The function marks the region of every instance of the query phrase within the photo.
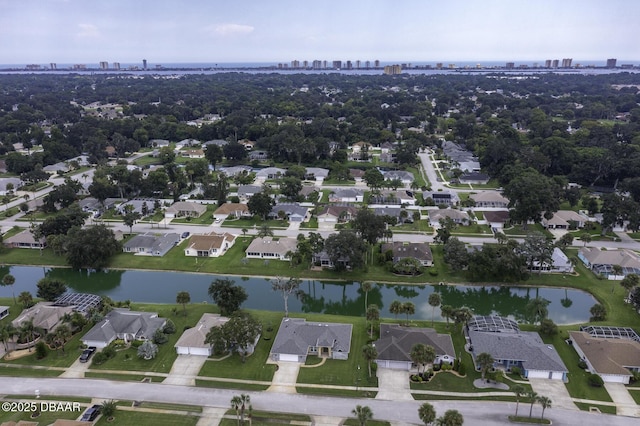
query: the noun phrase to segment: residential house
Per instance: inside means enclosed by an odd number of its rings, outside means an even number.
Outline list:
[[[333,203],[339,202],[340,203],[346,203],[363,202],[364,198],[364,191],[360,189],[350,188],[338,188],[329,194],[329,201]]]
[[[187,157],[193,159],[201,159],[205,157],[204,151],[201,149],[187,149],[189,150],[185,150],[181,151],[181,156],[183,157]]]
[[[467,213],[463,211],[448,208],[446,209],[429,210],[428,215],[431,226],[439,226],[440,220],[444,220],[448,218],[452,220],[455,224],[465,224],[469,223],[469,217]]]
[[[307,167],[304,178],[306,180],[315,180],[318,184],[322,185],[323,181],[327,178],[329,174],[329,170],[324,168],[311,167]]]
[[[63,162],[59,162],[54,164],[46,166],[42,168],[43,171],[52,175],[61,174],[68,172],[70,170],[69,166],[65,163]]]
[[[571,262],[564,252],[559,248],[555,247],[552,253],[551,260],[550,262],[544,262],[540,271],[540,262],[537,261],[533,262],[533,271],[538,271],[545,273],[574,273],[574,268]]]
[[[458,179],[461,184],[487,184],[490,179],[489,175],[483,173],[477,172],[467,172],[460,176]]]
[[[256,150],[248,153],[248,159],[252,161],[255,160],[259,161],[263,160],[267,160],[269,157],[268,151],[262,150]]]
[[[396,219],[397,223],[401,223],[403,220],[401,212],[405,210],[398,206],[396,207],[378,207],[373,209],[374,215],[379,216],[388,216]],[[407,219],[411,217],[410,215],[407,215]]]
[[[275,167],[266,167],[268,168],[261,169],[256,172],[256,179],[265,180],[271,180],[278,179],[286,175],[286,170],[281,168]]]
[[[176,233],[157,234],[149,232],[144,234],[138,234],[128,241],[123,246],[123,252],[130,253],[134,253],[137,255],[163,256],[180,241],[180,235]]]
[[[210,257],[217,257],[221,256],[230,248],[234,245],[236,238],[234,235],[227,233],[220,234],[213,232],[203,235],[192,235],[190,238],[185,251],[185,256]]]
[[[184,331],[174,346],[178,355],[188,355],[211,356],[213,349],[212,345],[205,342],[208,332],[215,327],[220,327],[224,324],[229,321],[229,318],[220,316],[219,314],[208,313],[204,313],[195,326],[184,330]]]
[[[34,327],[43,330],[45,334],[52,332],[63,323],[63,318],[67,315],[71,315],[74,310],[72,306],[57,306],[52,302],[38,302],[33,306],[22,311],[11,323],[14,327],[18,329],[25,323],[31,321]]]
[[[369,143],[362,141],[355,143],[351,146],[353,154],[354,153],[360,153],[363,151],[371,151],[372,147],[373,146]]]
[[[417,366],[413,362],[410,355],[412,348],[417,344],[423,344],[433,347],[436,354],[436,358],[432,364],[452,364],[455,359],[455,351],[450,334],[439,334],[434,329],[424,328],[406,327],[395,324],[380,324],[380,338],[373,343],[378,353],[376,361],[378,367],[408,371]]]
[[[314,355],[322,358],[339,359],[344,360],[348,359],[351,344],[352,328],[351,324],[309,322],[301,318],[283,318],[270,353],[270,358],[275,361],[285,361],[305,363],[308,355]]]
[[[147,215],[153,214],[155,210],[155,199],[133,199],[120,204],[116,208],[117,213],[121,215],[127,214],[126,213],[127,206],[132,206],[132,212],[136,212],[142,216],[145,216],[145,210]]]
[[[254,195],[262,192],[262,187],[255,185],[239,185],[237,192],[240,201],[245,203]]]
[[[311,194],[315,193],[318,197],[320,196],[320,192],[318,187],[312,186],[304,185],[298,193],[298,195],[299,195],[305,199],[307,199]],[[313,202],[318,201],[319,201],[319,198],[314,197],[311,201]]]
[[[364,181],[363,180],[363,179],[365,172],[364,170],[351,168],[350,167],[349,172],[350,176],[354,179],[356,183]]]
[[[253,149],[255,145],[256,142],[248,140],[249,139],[245,139],[240,141],[239,140],[239,144],[243,145],[247,151],[249,151]]]
[[[9,307],[7,306],[0,306],[0,321],[9,315]]]
[[[13,236],[4,239],[4,245],[10,248],[21,248],[42,249],[46,247],[46,239],[43,237],[36,240],[30,230],[25,230]]]
[[[232,177],[243,174],[244,172],[249,173],[251,173],[253,169],[251,167],[243,165],[237,165],[239,166],[234,166],[221,168],[219,169],[221,173],[225,174],[228,177]]]
[[[149,145],[156,148],[166,147],[170,145],[170,141],[162,139],[153,139],[149,141]]]
[[[0,178],[0,196],[4,196],[13,193],[19,189],[23,184],[22,180],[19,178]],[[6,188],[9,186],[10,189]]]
[[[225,140],[217,139],[213,140],[211,140],[207,141],[202,144],[202,147],[205,147],[211,145],[215,145],[221,148],[228,144],[229,144],[229,142]]]
[[[596,247],[582,247],[578,253],[578,258],[592,271],[596,274],[612,279],[621,278],[629,274],[640,274],[640,255],[628,249],[620,249],[602,250]],[[613,272],[614,265],[619,265],[622,269],[619,275],[616,276]]]
[[[553,215],[550,219],[542,218],[542,225],[548,229],[563,229],[567,230],[572,229],[582,229],[588,220],[588,218],[572,210],[559,210],[553,214]]]
[[[382,244],[382,253],[385,253],[390,250],[393,254],[393,262],[394,264],[406,258],[410,258],[419,261],[422,266],[429,267],[433,265],[433,256],[430,248],[427,243],[419,243],[394,241],[396,242]]]
[[[255,238],[250,244],[245,252],[247,258],[271,259],[278,260],[290,260],[289,255],[297,250],[297,240],[294,238],[283,238],[265,237],[263,238]]]
[[[475,365],[478,354],[487,353],[494,357],[494,368],[505,369],[508,373],[514,367],[518,367],[525,378],[540,378],[566,381],[568,370],[553,345],[544,343],[537,332],[525,332],[520,330],[516,322],[505,317],[491,316],[477,316],[471,319],[465,328],[468,349],[472,355]]]
[[[207,211],[207,207],[201,203],[178,201],[180,202],[176,202],[165,210],[164,214],[166,219],[167,218],[192,217],[196,218],[201,216]]]
[[[475,202],[475,208],[501,208],[503,209],[508,208],[509,200],[503,196],[500,192],[496,191],[483,191],[470,195],[469,198]]]
[[[158,313],[133,311],[121,308],[115,308],[105,315],[103,319],[95,325],[82,337],[81,341],[88,346],[93,346],[100,349],[105,347],[117,339],[121,339],[128,343],[137,340],[146,340],[151,339],[156,331],[163,328],[166,323],[166,319],[158,317]]]
[[[605,383],[618,383],[629,384],[631,380],[634,377],[633,372],[640,372],[640,342],[631,339],[623,338],[609,338],[595,337],[584,331],[569,331],[569,340],[581,359],[587,364],[586,370],[593,374],[597,374],[602,378]]]
[[[448,191],[424,191],[423,194],[423,199],[426,200],[431,199],[436,206],[444,205],[449,206],[455,206],[459,201],[457,193]]]
[[[378,194],[371,194],[369,201],[370,204],[387,205],[415,205],[416,201],[411,191],[401,190],[394,191],[390,190],[383,190]]]
[[[232,217],[237,219],[251,217],[247,204],[241,203],[224,203],[214,211],[213,216],[217,219],[224,220],[231,216]]]
[[[395,147],[392,143],[388,142],[385,142],[380,145],[380,147],[381,153],[384,154],[389,153],[395,149]]]
[[[358,210],[356,207],[347,205],[328,205],[317,214],[318,222],[318,228],[324,230],[330,230],[335,229],[335,225],[339,223],[344,223],[348,222],[354,218]]]
[[[180,150],[181,149],[185,147],[191,147],[198,146],[201,144],[199,140],[193,139],[184,139],[176,143],[176,149]]]
[[[403,185],[407,186],[411,184],[415,179],[413,173],[407,171],[397,170],[391,170],[383,172],[383,177],[384,175],[385,180],[390,180],[399,179]]]
[[[504,225],[508,222],[510,218],[508,210],[495,210],[491,211],[484,211],[483,213],[484,219],[487,223],[495,232],[500,230],[504,228]]]
[[[271,218],[280,218],[283,212],[286,219],[291,222],[302,222],[309,219],[309,208],[296,204],[277,204],[273,206],[271,211],[268,216]]]

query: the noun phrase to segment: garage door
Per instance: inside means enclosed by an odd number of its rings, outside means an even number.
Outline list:
[[[548,379],[549,377],[549,371],[532,370],[528,370],[528,373],[527,378],[539,378]]]
[[[298,355],[286,354],[279,354],[279,361],[298,362]]]

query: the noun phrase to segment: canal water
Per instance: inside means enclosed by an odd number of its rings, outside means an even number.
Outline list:
[[[429,294],[436,292],[441,294],[443,304],[455,307],[467,306],[480,315],[494,314],[511,317],[519,321],[526,321],[526,305],[532,298],[541,297],[550,301],[548,307],[549,317],[558,324],[566,324],[588,322],[590,316],[589,310],[597,301],[589,294],[579,290],[558,288],[455,285],[427,285],[375,284],[368,294],[368,304],[378,304],[382,317],[394,317],[389,312],[389,305],[395,300],[413,302],[416,309],[413,319],[431,319],[433,313],[436,320],[442,320],[439,308],[433,309],[428,303]],[[223,276],[182,272],[109,270],[98,272],[76,271],[69,269],[26,266],[2,266],[0,270],[0,276],[10,273],[17,278],[13,288],[0,286],[0,297],[11,297],[13,291],[17,295],[23,291],[29,291],[35,296],[37,292],[36,282],[45,276],[60,279],[66,282],[70,291],[106,295],[117,301],[127,300],[152,303],[175,303],[177,292],[186,291],[190,293],[192,303],[212,302],[207,293],[208,288],[212,281]],[[321,313],[354,316],[363,316],[365,311],[365,294],[357,282],[331,282],[311,280],[304,280],[301,287],[305,295],[299,299],[291,297],[288,302],[290,312]],[[245,288],[249,296],[243,307],[247,308],[276,311],[284,309],[282,296],[272,291],[268,279],[255,277],[231,277],[239,285]]]

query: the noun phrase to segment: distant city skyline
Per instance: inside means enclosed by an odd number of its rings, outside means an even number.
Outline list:
[[[140,63],[146,58],[149,64],[255,62],[290,64],[294,61],[380,61],[384,63],[465,62],[504,62],[529,63],[568,58],[578,61],[603,63],[610,58],[618,58],[618,63],[640,60],[640,48],[637,43],[640,33],[636,20],[640,13],[640,2],[633,0],[522,0],[518,1],[500,0],[408,0],[399,2],[383,0],[301,2],[292,0],[248,0],[233,2],[206,0],[92,0],[0,0],[0,64],[27,64],[76,63],[96,67],[101,63]]]

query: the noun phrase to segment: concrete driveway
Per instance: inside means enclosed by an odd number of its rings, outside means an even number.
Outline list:
[[[208,358],[206,356],[192,355],[179,355],[173,364],[169,375],[162,383],[166,384],[188,386],[195,386],[195,378]]]
[[[296,393],[296,384],[299,371],[301,364],[297,362],[289,362],[281,361],[277,363],[278,368],[273,377],[272,384],[267,390],[268,392],[291,393]]]
[[[559,380],[541,379],[529,379],[532,389],[540,396],[545,396],[551,399],[553,408],[561,408],[574,410],[578,410],[577,406],[574,403],[563,382]]]
[[[401,400],[408,401],[413,400],[410,390],[409,377],[409,372],[402,370],[396,370],[385,368],[377,368],[378,386],[378,393],[375,399],[401,401]]]
[[[62,373],[59,377],[66,378],[84,378],[85,373],[88,369],[91,364],[91,359],[89,362],[81,363],[78,357],[73,364]]]
[[[616,406],[617,412],[618,415],[634,417],[640,417],[640,407],[635,402],[624,385],[620,383],[604,383],[605,388],[611,397]]]

